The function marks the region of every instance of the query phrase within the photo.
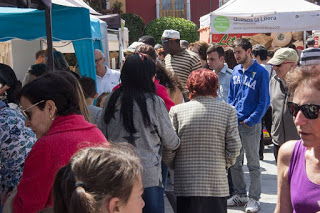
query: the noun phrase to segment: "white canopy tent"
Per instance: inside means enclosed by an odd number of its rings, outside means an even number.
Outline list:
[[[302,31],[315,30],[320,29],[320,6],[314,4],[303,0],[231,0],[216,10],[200,18],[200,28],[210,27],[210,34],[242,33],[260,33],[281,32]]]

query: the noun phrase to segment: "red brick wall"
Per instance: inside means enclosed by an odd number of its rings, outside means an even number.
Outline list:
[[[132,13],[141,16],[145,23],[146,24],[155,19],[156,19],[156,0],[126,0],[126,13]]]
[[[219,7],[219,0],[195,0],[190,0],[191,14],[191,20],[199,26],[200,24],[200,20],[199,22],[200,17],[209,13],[215,10]],[[210,6],[210,1],[211,1],[211,9]]]

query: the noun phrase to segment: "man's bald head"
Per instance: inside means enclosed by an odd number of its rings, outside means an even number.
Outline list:
[[[99,49],[95,49],[94,52],[95,57],[96,55],[101,57],[105,58],[105,57],[104,53],[100,50]]]
[[[105,57],[104,53],[100,50],[99,49],[95,49],[94,52],[95,63],[96,73],[98,76],[102,77],[104,76],[106,72],[106,68],[104,64],[106,60]]]

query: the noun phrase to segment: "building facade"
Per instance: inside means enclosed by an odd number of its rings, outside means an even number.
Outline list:
[[[133,13],[138,15],[142,17],[146,24],[155,19],[161,17],[165,17],[170,16],[184,18],[190,20],[199,25],[199,21],[200,17],[216,9],[228,0],[139,0],[139,4],[134,0],[125,0],[125,13]]]

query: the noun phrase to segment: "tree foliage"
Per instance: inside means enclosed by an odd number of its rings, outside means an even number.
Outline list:
[[[144,33],[145,35],[149,35],[153,36],[157,43],[161,43],[161,38],[163,31],[167,29],[171,29],[179,31],[180,33],[181,40],[186,40],[189,42],[193,42],[198,40],[199,38],[199,33],[197,32],[198,28],[196,24],[192,21],[181,18],[169,17],[164,17],[162,18],[158,18],[154,20],[147,24]]]
[[[138,40],[141,36],[145,25],[143,19],[139,16],[135,14],[129,13],[124,13],[126,14],[121,14],[121,18],[125,20],[125,26],[128,28],[129,32],[129,42],[130,44],[134,42],[134,41],[138,41]]]

